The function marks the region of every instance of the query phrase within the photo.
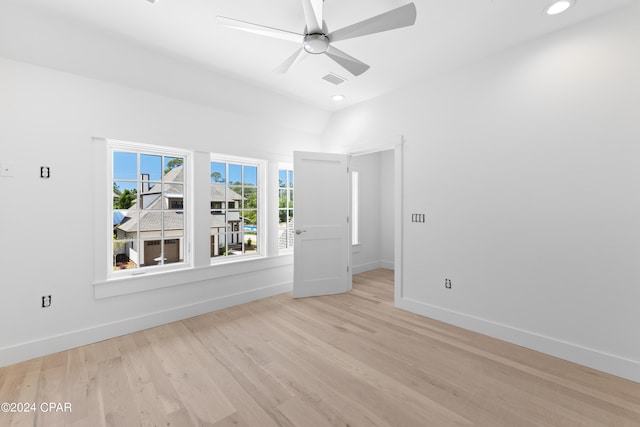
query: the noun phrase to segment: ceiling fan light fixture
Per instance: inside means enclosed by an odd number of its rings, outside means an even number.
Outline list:
[[[328,49],[329,45],[329,40],[326,35],[322,34],[310,34],[305,36],[303,44],[304,49],[307,53],[314,54],[322,54]]]
[[[570,0],[559,0],[549,5],[545,10],[547,15],[556,15],[561,13],[567,10],[573,5],[574,1]]]

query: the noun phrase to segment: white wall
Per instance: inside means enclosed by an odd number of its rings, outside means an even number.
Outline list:
[[[394,200],[394,159],[393,149],[353,156],[351,162],[351,170],[357,172],[359,177],[359,243],[352,248],[352,262],[354,274],[378,268],[394,269],[394,220],[393,216]]]
[[[635,380],[640,382],[640,341],[638,337],[640,289],[640,244],[640,143],[640,55],[640,7],[634,6],[527,44],[435,79],[334,114],[323,138],[335,147],[353,146],[381,135],[404,135],[403,298],[395,302],[398,306]],[[426,212],[426,224],[411,224],[407,214]],[[444,289],[445,278],[452,279],[452,290]]]
[[[291,255],[253,263],[241,263],[229,268],[208,268],[171,275],[181,285],[100,300],[94,297],[94,191],[93,136],[262,158],[269,160],[273,191],[269,191],[269,206],[277,206],[277,161],[290,161],[292,149],[319,150],[320,134],[280,126],[279,121],[227,111],[33,65],[0,58],[0,142],[0,164],[10,166],[13,178],[0,177],[1,219],[0,267],[2,275],[0,366],[208,311],[232,304],[290,290],[292,277]],[[40,165],[51,167],[51,179],[39,178]],[[41,309],[41,296],[51,294],[52,307]],[[275,210],[270,218],[277,222]],[[268,114],[278,114],[275,107]]]
[[[379,177],[381,172],[379,153],[352,156],[350,168],[353,172],[357,172],[359,181],[358,200],[351,200],[358,204],[358,219],[359,239],[358,243],[352,247],[352,266],[354,274],[378,268],[380,259],[380,215],[379,208],[380,200]]]

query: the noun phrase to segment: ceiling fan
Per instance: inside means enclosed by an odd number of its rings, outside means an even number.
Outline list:
[[[360,75],[368,69],[368,65],[356,59],[332,45],[335,42],[414,25],[416,18],[416,8],[413,2],[408,4],[329,33],[323,18],[323,0],[302,0],[306,24],[305,30],[302,34],[251,23],[217,15],[218,21],[225,26],[266,36],[291,41],[302,45],[274,71],[281,73],[285,73],[304,57],[305,53],[312,54],[324,54],[355,76]]]

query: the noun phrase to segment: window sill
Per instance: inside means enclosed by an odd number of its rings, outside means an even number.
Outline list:
[[[95,299],[101,299],[176,286],[224,277],[239,274],[280,267],[294,264],[291,254],[268,257],[256,257],[235,260],[223,263],[214,263],[210,266],[178,269],[170,271],[154,272],[117,278],[93,283]]]

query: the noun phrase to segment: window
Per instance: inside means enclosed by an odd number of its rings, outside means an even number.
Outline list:
[[[164,265],[185,263],[187,251],[187,219],[186,202],[187,186],[185,169],[187,165],[188,154],[180,150],[127,143],[113,142],[109,145],[112,165],[111,178],[113,189],[113,202],[111,210],[113,221],[112,226],[111,274],[118,274],[122,270],[134,270],[144,268],[157,268]]]
[[[293,198],[293,179],[294,175],[292,170],[284,169],[279,169],[279,226],[278,235],[279,249],[293,248],[294,240],[294,221]]]
[[[352,244],[355,245],[359,244],[359,190],[359,181],[358,183],[359,176],[357,171],[353,171],[351,176],[352,182],[352,208],[351,221],[352,231]]]
[[[261,163],[247,159],[223,160],[212,154],[212,160],[210,164],[210,244],[211,248],[210,253],[211,258],[255,254],[260,253],[261,247],[260,237],[262,234],[260,229],[259,184],[260,169]]]

